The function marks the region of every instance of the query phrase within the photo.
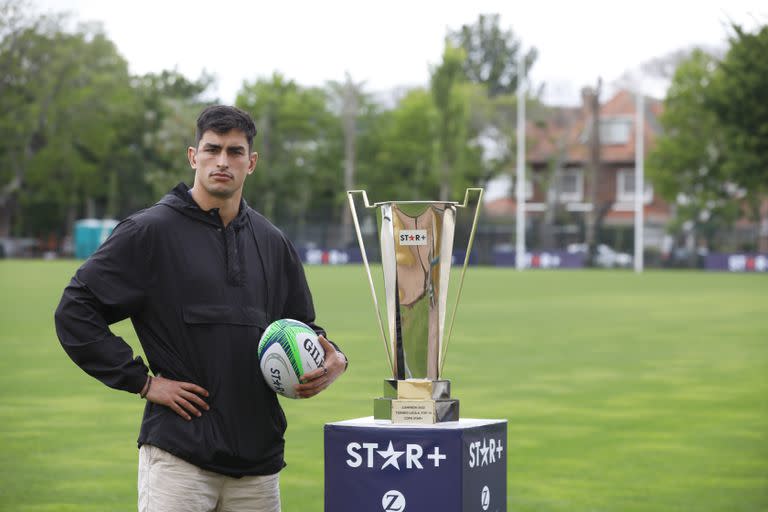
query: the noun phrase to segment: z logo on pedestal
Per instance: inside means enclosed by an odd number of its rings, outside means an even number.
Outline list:
[[[384,512],[401,512],[405,510],[406,502],[404,495],[400,492],[396,490],[390,490],[385,493],[382,498],[382,508]]]

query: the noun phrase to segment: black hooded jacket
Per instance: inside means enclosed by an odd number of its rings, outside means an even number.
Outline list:
[[[239,213],[225,229],[216,210],[203,211],[195,203],[184,184],[180,184],[155,205],[122,221],[99,249],[81,266],[64,292],[55,316],[57,334],[68,355],[84,370],[112,388],[138,393],[146,382],[148,368],[123,339],[112,334],[108,325],[130,317],[154,375],[197,384],[208,390],[210,410],[188,422],[167,407],[147,402],[137,443],[154,445],[202,468],[230,476],[274,474],[284,467],[284,433],[287,422],[274,392],[266,384],[260,372],[257,356],[257,343],[267,324],[279,318],[293,318],[308,324],[318,333],[326,334],[315,324],[313,303],[299,257],[289,240],[276,228],[242,201]]]

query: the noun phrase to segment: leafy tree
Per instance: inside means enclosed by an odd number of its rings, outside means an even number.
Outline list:
[[[665,134],[649,158],[649,174],[662,195],[669,200],[677,199],[679,224],[689,227],[695,235],[712,244],[717,230],[728,227],[742,214],[741,207],[746,205],[755,220],[759,220],[760,204],[768,192],[768,67],[764,57],[768,49],[768,27],[764,26],[754,33],[748,33],[734,25],[729,49],[722,61],[700,50],[696,50],[677,69],[665,103],[665,111],[661,119]],[[762,241],[768,248],[768,240]]]
[[[116,172],[112,162],[121,132],[120,119],[129,116],[137,107],[136,97],[130,87],[127,63],[117,52],[113,43],[106,38],[99,28],[86,26],[77,34],[60,33],[51,41],[53,53],[42,77],[50,88],[42,92],[43,103],[47,108],[47,122],[37,133],[50,142],[41,147],[31,164],[28,180],[29,190],[25,198],[60,196],[67,208],[69,221],[78,213],[96,217],[96,204],[101,203],[101,211],[114,216],[117,202]],[[53,179],[56,174],[60,179]]]
[[[709,91],[718,62],[710,55],[700,50],[695,50],[688,59],[678,66],[667,94],[660,120],[664,133],[649,156],[647,164],[648,174],[656,189],[668,202],[678,202],[677,223],[671,227],[679,229],[686,225],[694,235],[711,243],[717,228],[731,224],[739,212],[735,198],[736,189],[729,181],[725,163],[724,138],[717,117],[707,106]]]
[[[439,191],[439,185],[434,168],[438,115],[429,91],[422,89],[413,89],[405,94],[393,109],[385,112],[378,113],[370,124],[370,129],[361,137],[361,153],[368,157],[361,159],[360,185],[367,190],[372,201],[398,200],[420,200],[436,198]]]
[[[340,125],[327,108],[328,98],[323,90],[316,88],[305,88],[275,72],[271,78],[245,84],[238,95],[236,105],[251,113],[256,121],[259,132],[257,146],[260,156],[256,172],[246,182],[245,197],[267,216],[282,222],[292,222],[303,224],[315,194],[331,194],[327,199],[333,202],[336,192],[343,187],[337,159],[334,167],[327,167],[328,146],[334,141],[340,141]],[[313,184],[330,184],[326,190],[313,189]]]
[[[467,135],[468,114],[466,92],[462,71],[465,55],[462,49],[454,47],[447,39],[442,62],[433,70],[431,80],[431,91],[437,114],[437,170],[440,186],[439,196],[440,200],[449,200],[457,174],[462,167]]]
[[[196,80],[190,80],[176,71],[165,70],[159,73],[152,73],[132,78],[132,85],[142,105],[138,115],[134,117],[131,131],[133,138],[129,146],[134,149],[134,159],[128,165],[134,166],[132,173],[127,167],[126,177],[134,178],[134,182],[122,181],[121,185],[123,189],[130,187],[137,191],[149,185],[150,195],[140,194],[144,205],[155,201],[181,180],[191,185],[193,175],[186,158],[186,148],[194,143],[194,125],[197,117],[206,104],[199,96],[209,88],[213,78],[205,73]],[[134,210],[143,205],[136,205],[130,210]]]
[[[135,110],[126,63],[97,25],[81,25],[72,33],[63,31],[60,18],[24,18],[14,14],[1,31],[4,35],[0,48],[0,66],[6,70],[0,109],[5,114],[0,122],[0,153],[13,163],[12,173],[2,176],[6,184],[4,202],[8,214],[2,218],[15,217],[16,233],[44,232],[59,224],[58,219],[67,218],[66,226],[69,230],[76,216],[83,213],[93,215],[98,208],[114,207],[116,194],[114,170],[110,164],[118,137],[121,117]],[[18,13],[19,2],[3,5],[13,13]],[[8,225],[1,228],[7,233]]]
[[[734,24],[730,48],[714,74],[704,106],[713,112],[724,139],[724,170],[729,180],[738,185],[746,194],[745,198],[755,219],[759,218],[760,200],[768,195],[768,58],[768,26],[764,25],[754,33],[749,33]]]
[[[521,50],[521,44],[511,29],[504,30],[499,26],[500,18],[498,14],[481,14],[473,25],[464,25],[458,30],[450,32],[448,37],[453,46],[463,49],[466,56],[462,66],[465,77],[471,82],[481,84],[487,87],[488,95],[492,97],[502,94],[514,93],[518,82],[517,69],[518,55]],[[537,59],[537,52],[536,48],[531,48],[524,57],[526,73],[531,69]]]
[[[42,122],[36,106],[38,83],[35,78],[35,73],[42,68],[40,56],[41,46],[45,46],[46,35],[58,29],[58,20],[45,17],[33,18],[26,15],[27,6],[24,2],[11,0],[0,3],[0,154],[9,165],[0,167],[0,236],[9,236],[13,223],[21,224],[19,199],[25,180],[29,159],[44,142],[41,135],[33,136],[36,126]]]
[[[127,63],[97,24],[81,24],[73,30],[65,30],[67,17],[34,15],[21,0],[0,2],[0,64],[0,154],[13,165],[0,169],[0,235],[8,235],[12,218],[16,234],[70,233],[75,219],[82,216],[120,217],[154,202],[171,181],[178,182],[181,175],[172,171],[185,164],[184,149],[192,140],[191,127],[200,104],[196,97],[209,86],[211,79],[206,75],[192,82],[173,70],[135,77],[129,76]],[[186,110],[194,113],[178,119],[183,102],[192,103]],[[186,136],[173,138],[168,135],[183,129]],[[163,183],[162,191],[153,191],[150,184]],[[173,179],[158,179],[173,175]]]
[[[355,189],[356,177],[358,124],[362,104],[367,101],[363,88],[363,83],[355,83],[348,72],[343,83],[333,81],[328,83],[335,110],[341,121],[344,140],[344,165],[343,186],[345,191]],[[342,234],[342,246],[348,245],[352,239],[352,224],[351,213],[345,201],[341,204]]]

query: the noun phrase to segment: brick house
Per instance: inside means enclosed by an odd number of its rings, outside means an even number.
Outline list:
[[[592,186],[590,182],[590,134],[593,115],[585,108],[554,107],[543,122],[528,121],[526,133],[526,210],[528,237],[533,239],[533,245],[548,248],[562,248],[567,243],[584,241],[584,227],[586,212],[594,208],[595,214],[603,217],[602,229],[597,235],[597,241],[631,252],[633,245],[634,208],[635,129],[636,107],[635,95],[625,90],[621,90],[600,106],[600,163],[598,176],[596,206],[592,205]],[[665,227],[672,215],[672,208],[656,194],[646,180],[644,216],[645,248],[661,248]],[[662,108],[661,101],[646,97],[644,131],[646,156],[660,130],[658,118]],[[514,187],[508,196],[486,203],[485,214],[498,220],[515,216],[516,208]],[[514,176],[514,166],[509,173]],[[544,236],[548,227],[549,235]]]

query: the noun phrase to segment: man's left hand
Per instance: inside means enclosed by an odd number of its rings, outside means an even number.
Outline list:
[[[316,395],[328,387],[332,383],[345,371],[346,365],[346,360],[344,355],[337,351],[335,347],[321,334],[318,339],[325,352],[325,357],[323,366],[315,370],[308,372],[302,376],[301,383],[294,387],[298,398],[309,398]]]

